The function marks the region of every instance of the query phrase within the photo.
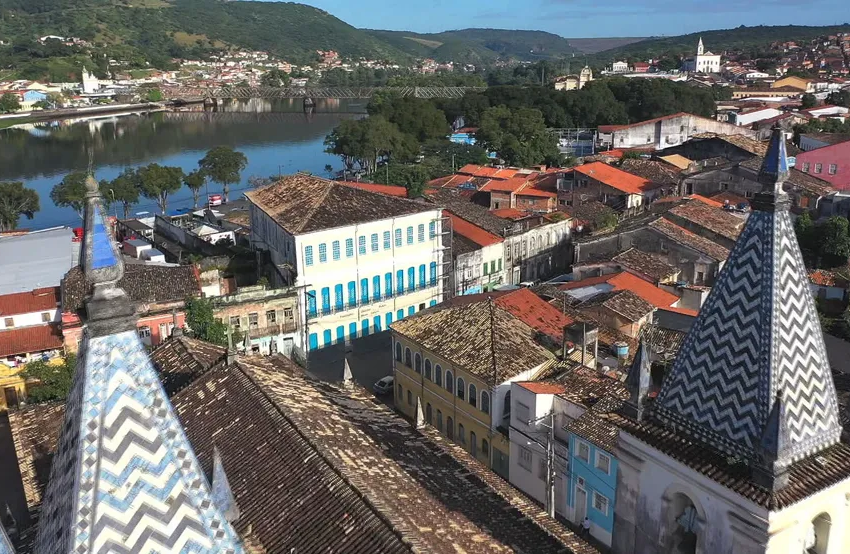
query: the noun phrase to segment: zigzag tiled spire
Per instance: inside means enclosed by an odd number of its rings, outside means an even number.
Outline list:
[[[2,523],[0,523],[0,554],[15,554],[15,551]]]
[[[35,554],[242,554],[242,547],[238,537],[215,504],[206,479],[136,331],[133,307],[116,283],[123,273],[122,259],[108,231],[95,181],[89,178],[82,260],[83,271],[95,290],[86,303],[86,332],[78,357],[78,363],[66,409],[65,419],[42,507]]]
[[[789,465],[837,443],[841,433],[835,389],[806,272],[788,211],[790,202],[781,185],[788,175],[784,138],[780,129],[775,129],[759,177],[764,189],[753,199],[753,210],[715,285],[685,341],[655,403],[654,417],[751,464],[755,478],[775,491],[785,485]]]

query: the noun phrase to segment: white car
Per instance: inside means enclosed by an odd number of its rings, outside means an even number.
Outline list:
[[[373,386],[373,390],[376,395],[384,395],[389,394],[393,391],[394,377],[392,376],[386,376],[377,381]]]

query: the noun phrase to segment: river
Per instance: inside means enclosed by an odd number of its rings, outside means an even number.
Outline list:
[[[217,112],[203,111],[200,106],[189,111],[163,112],[146,115],[105,116],[101,118],[40,123],[0,131],[0,181],[19,181],[39,192],[41,208],[33,220],[20,219],[19,228],[37,229],[61,225],[79,226],[82,222],[72,209],[56,207],[49,198],[50,190],[69,172],[87,170],[91,158],[96,178],[111,180],[125,168],[154,163],[180,167],[187,173],[197,168],[198,162],[210,148],[221,145],[233,147],[246,155],[249,163],[238,186],[231,185],[231,199],[241,196],[239,192],[248,189],[248,179],[304,171],[327,176],[325,167],[330,164],[335,171],[341,169],[341,159],[324,152],[323,138],[342,120],[363,117],[366,101],[318,100],[313,113],[304,113],[300,100],[255,100],[231,101]],[[191,207],[193,198],[186,187],[169,197],[168,210]],[[141,197],[133,212],[159,212],[154,201]],[[209,183],[209,193],[220,192],[220,184]]]

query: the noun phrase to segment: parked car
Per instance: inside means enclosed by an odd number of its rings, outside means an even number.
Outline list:
[[[373,391],[378,395],[384,395],[392,393],[394,381],[394,376],[386,376],[377,381],[373,386]]]

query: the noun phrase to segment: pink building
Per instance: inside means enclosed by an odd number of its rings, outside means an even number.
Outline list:
[[[831,184],[838,190],[846,191],[850,190],[850,140],[800,153],[796,159],[796,168],[805,173],[810,174]]]

